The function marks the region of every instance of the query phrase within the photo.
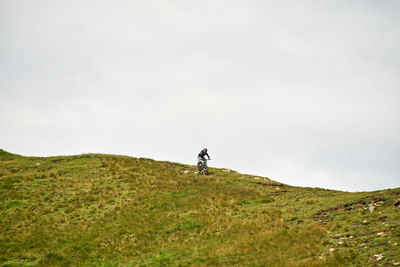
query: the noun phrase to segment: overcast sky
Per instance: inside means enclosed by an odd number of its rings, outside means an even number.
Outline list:
[[[349,0],[319,1],[161,1],[114,1],[0,0],[0,148],[23,155],[42,156],[88,153],[109,153],[195,164],[198,151],[207,146],[212,159],[208,165],[267,177],[292,185],[319,187],[351,191],[376,190],[400,186],[400,1],[353,1]]]

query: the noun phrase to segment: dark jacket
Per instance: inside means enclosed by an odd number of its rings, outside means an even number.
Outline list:
[[[198,155],[198,157],[205,158],[203,157],[207,156],[209,160],[210,158],[210,157],[207,152],[203,149]]]

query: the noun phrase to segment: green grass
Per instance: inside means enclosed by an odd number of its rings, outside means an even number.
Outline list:
[[[292,187],[266,178],[247,175],[210,167],[210,176],[195,175],[196,166],[121,156],[94,154],[60,157],[23,157],[0,150],[0,266],[344,266],[390,266],[400,261],[400,208],[393,205],[400,197],[400,188],[371,192],[351,193],[315,188]],[[383,255],[379,261],[376,255]]]

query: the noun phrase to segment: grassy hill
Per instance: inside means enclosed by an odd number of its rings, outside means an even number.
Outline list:
[[[240,266],[387,266],[400,265],[400,207],[395,205],[400,197],[400,188],[373,192],[351,193],[315,188],[292,187],[266,178],[247,175],[224,169],[210,168],[211,176],[195,175],[195,166],[122,156],[94,154],[53,157],[23,157],[0,150],[0,266]]]

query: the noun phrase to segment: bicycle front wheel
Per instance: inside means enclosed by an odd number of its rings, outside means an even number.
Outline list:
[[[204,166],[203,173],[204,175],[208,175],[208,167],[206,166]]]

